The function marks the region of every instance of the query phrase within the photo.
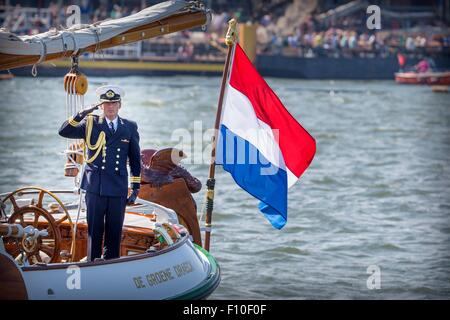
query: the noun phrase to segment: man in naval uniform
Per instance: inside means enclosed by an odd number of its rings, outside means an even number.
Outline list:
[[[87,159],[95,158],[92,162],[86,164],[80,188],[86,191],[85,197],[87,210],[88,234],[88,258],[91,262],[102,255],[102,241],[104,236],[104,259],[111,259],[120,257],[120,246],[123,223],[126,205],[134,203],[138,194],[140,185],[140,153],[138,127],[136,123],[118,116],[118,112],[121,107],[121,99],[124,95],[123,90],[116,86],[103,86],[95,90],[101,101],[100,107],[103,112],[102,116],[92,115],[86,116],[97,109],[99,105],[82,111],[65,121],[59,130],[59,134],[65,138],[84,139],[87,145],[95,146],[104,134],[107,141],[94,150],[87,148]],[[128,158],[131,174],[130,180],[133,191],[128,199],[128,183],[127,160]],[[87,132],[90,133],[90,141],[86,141]],[[98,150],[97,158],[94,156]]]

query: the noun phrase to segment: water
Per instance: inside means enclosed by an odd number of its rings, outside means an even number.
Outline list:
[[[281,231],[274,230],[257,209],[257,201],[235,185],[229,174],[218,168],[217,173],[215,209],[213,217],[214,227],[211,250],[222,267],[222,283],[210,298],[221,299],[361,299],[421,299],[450,299],[450,106],[448,94],[435,94],[427,87],[395,85],[392,81],[311,81],[268,79],[288,109],[317,140],[317,154],[310,167],[289,193],[289,213],[287,226]],[[65,148],[65,141],[56,134],[65,116],[65,98],[61,78],[17,78],[0,83],[1,106],[0,111],[0,193],[26,185],[38,185],[52,189],[72,187],[71,180],[63,177],[64,158],[57,154]],[[171,139],[174,129],[185,129],[192,134],[213,127],[220,82],[220,78],[186,77],[155,78],[123,77],[119,78],[90,78],[90,89],[106,82],[122,85],[127,93],[121,115],[138,121],[142,148],[159,148],[176,145],[179,141]],[[375,265],[381,269],[381,290],[369,290],[367,268]],[[205,183],[208,170],[207,164],[189,164],[185,166]],[[204,196],[204,189],[194,197],[201,207]],[[86,96],[86,102],[96,102],[92,89]],[[206,138],[203,146],[196,145],[193,150],[200,150],[210,142]],[[201,160],[201,151],[193,156]]]

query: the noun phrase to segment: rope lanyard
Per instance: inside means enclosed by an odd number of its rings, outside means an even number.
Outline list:
[[[85,143],[83,148],[84,152],[84,158],[86,163],[91,163],[97,158],[100,153],[101,150],[102,152],[102,157],[105,158],[106,156],[106,151],[105,147],[106,143],[106,136],[104,131],[101,131],[98,138],[97,142],[93,145],[91,143],[91,137],[93,125],[93,118],[92,114],[89,114],[87,119],[86,126],[86,143]],[[85,145],[90,150],[96,150],[94,155],[90,158],[87,158],[86,154],[86,150]]]

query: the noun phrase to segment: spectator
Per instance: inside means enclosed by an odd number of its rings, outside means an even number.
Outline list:
[[[415,65],[415,68],[418,73],[425,73],[429,71],[430,67],[429,63],[428,63],[427,59],[422,59],[419,63]]]
[[[408,38],[407,36],[405,47],[407,51],[414,51],[416,47],[415,44],[414,40],[410,35]]]

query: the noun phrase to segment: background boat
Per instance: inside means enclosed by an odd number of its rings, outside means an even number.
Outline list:
[[[415,84],[436,85],[450,85],[450,72],[428,72],[424,73],[410,72],[399,72],[395,74],[395,82],[403,84]]]

